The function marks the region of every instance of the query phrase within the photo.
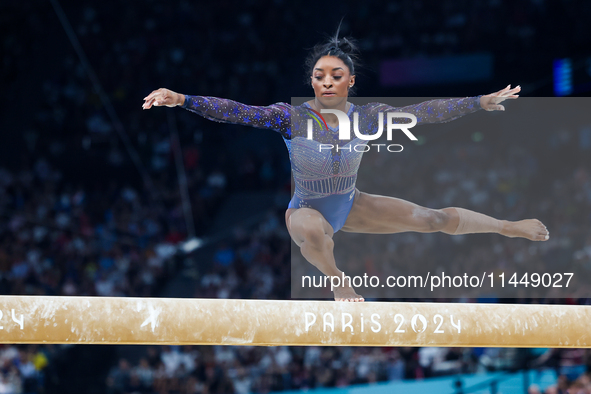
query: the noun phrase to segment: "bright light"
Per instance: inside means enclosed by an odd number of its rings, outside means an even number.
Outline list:
[[[554,87],[554,92],[556,96],[565,96],[569,95],[573,93],[572,76],[572,68],[571,61],[568,57],[564,59],[558,59],[554,60],[553,65]]]
[[[192,238],[182,244],[181,246],[181,250],[182,250],[186,253],[190,253],[197,249],[198,248],[203,244],[203,241],[199,238]]]

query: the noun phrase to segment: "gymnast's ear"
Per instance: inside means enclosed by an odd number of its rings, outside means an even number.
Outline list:
[[[354,86],[355,82],[355,75],[352,75],[350,78],[350,80],[348,88],[352,88]]]

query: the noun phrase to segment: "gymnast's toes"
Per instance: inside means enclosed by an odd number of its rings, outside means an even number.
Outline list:
[[[363,297],[358,297],[360,298],[335,298],[335,301],[340,302],[363,302],[365,301]]]
[[[356,293],[352,288],[346,287],[348,288],[338,288],[334,289],[335,301],[344,302],[364,302],[364,298]]]

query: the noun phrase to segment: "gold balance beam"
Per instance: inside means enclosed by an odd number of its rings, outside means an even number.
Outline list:
[[[89,297],[0,296],[0,343],[55,343],[104,344],[246,345],[267,346],[283,345],[394,346],[492,347],[591,347],[591,307],[554,305],[467,304],[443,303],[397,303],[381,302],[347,303],[328,301],[297,301]]]

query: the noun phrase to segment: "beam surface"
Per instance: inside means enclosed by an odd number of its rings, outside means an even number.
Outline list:
[[[440,303],[397,303],[381,302],[347,303],[328,301],[293,301],[144,298],[0,296],[0,343],[147,344],[254,345],[422,346],[467,347],[591,347],[591,307],[555,305],[460,304]]]

